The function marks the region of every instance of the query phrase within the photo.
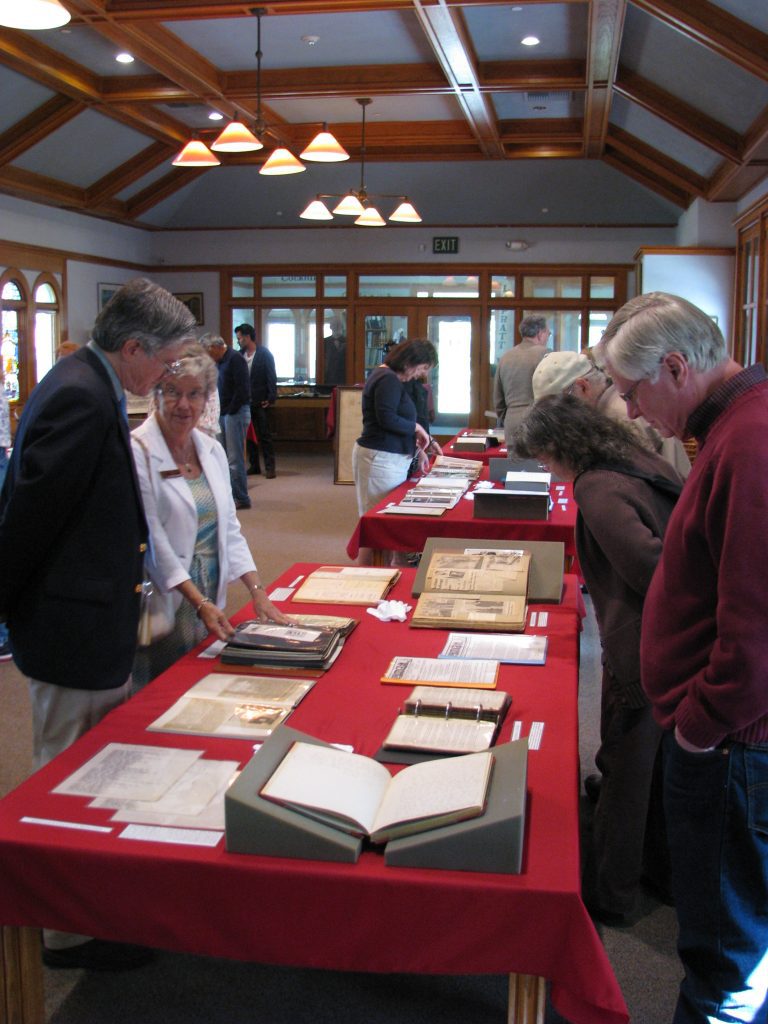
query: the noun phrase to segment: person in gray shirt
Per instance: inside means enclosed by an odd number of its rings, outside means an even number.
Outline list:
[[[515,430],[533,403],[532,377],[536,368],[547,352],[546,346],[551,333],[545,317],[540,315],[530,315],[523,318],[519,326],[521,341],[502,355],[498,363],[494,381],[493,400],[499,424],[504,426],[505,442],[509,450],[513,442]]]

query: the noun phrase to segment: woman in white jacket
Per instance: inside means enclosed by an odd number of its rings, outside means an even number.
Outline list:
[[[185,348],[173,374],[165,377],[157,389],[157,410],[132,433],[132,446],[150,532],[150,541],[145,563],[153,588],[153,620],[163,634],[137,653],[133,682],[139,687],[158,675],[210,633],[224,641],[234,631],[224,612],[228,584],[239,577],[250,593],[256,618],[284,623],[289,620],[269,601],[236,517],[226,455],[220,443],[196,427],[210,394],[217,386],[217,367],[202,347],[195,342]]]

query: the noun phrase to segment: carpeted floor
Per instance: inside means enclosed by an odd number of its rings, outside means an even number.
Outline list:
[[[439,977],[360,975],[270,967],[162,952],[151,966],[120,975],[45,970],[47,1024],[183,1024],[196,1020],[212,1024],[356,1024],[363,1019],[369,1024],[502,1024],[506,1019],[506,978],[501,976]],[[270,581],[296,561],[347,563],[345,546],[358,518],[353,487],[333,484],[333,457],[328,453],[278,454],[277,478],[249,477],[253,509],[240,513],[241,523],[264,579]],[[669,1024],[681,971],[675,953],[675,912],[647,896],[638,922],[629,929],[599,928],[635,1024]],[[5,793],[30,773],[31,735],[25,682],[11,664],[0,664],[0,794]],[[597,744],[600,676],[599,651],[594,616],[590,609],[582,636],[580,678],[580,752],[582,776],[591,773]],[[242,606],[247,595],[238,584],[230,588],[229,611]],[[544,1024],[561,1024],[562,1019],[550,1007]],[[584,832],[589,829],[589,804],[583,799]]]

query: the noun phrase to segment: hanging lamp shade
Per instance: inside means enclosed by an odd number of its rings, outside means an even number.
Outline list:
[[[71,20],[71,15],[58,0],[0,0],[0,26],[30,30],[42,30],[56,28],[66,24]]]
[[[364,213],[365,209],[358,196],[351,192],[340,200],[340,202],[333,208],[333,213],[337,215],[350,216],[358,217]]]
[[[319,198],[310,202],[303,212],[301,212],[299,216],[304,219],[313,220],[333,220],[333,214],[327,208],[323,202]]]
[[[243,152],[259,150],[263,148],[263,144],[242,122],[234,121],[227,125],[211,145],[212,150],[227,152]]]
[[[376,208],[372,206],[368,206],[360,216],[355,220],[354,224],[361,226],[385,226],[386,223]]]
[[[409,223],[419,223],[423,220],[412,204],[405,198],[398,206],[388,219],[392,222]]]
[[[195,139],[189,141],[172,161],[173,166],[190,167],[208,167],[220,165],[220,160],[208,148],[201,140]]]
[[[307,170],[304,166],[290,151],[283,147],[278,147],[272,152],[267,160],[260,169],[259,173],[269,175],[277,175],[298,173]]]
[[[301,159],[313,162],[338,162],[348,160],[350,155],[327,129],[325,124],[323,130],[317,134],[300,154]]]

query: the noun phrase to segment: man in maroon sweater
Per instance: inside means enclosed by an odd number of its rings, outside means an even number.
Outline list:
[[[711,318],[682,298],[651,292],[631,300],[617,313],[606,332],[609,368],[631,416],[643,415],[663,436],[696,437],[700,451],[667,528],[662,557],[647,594],[643,618],[641,652],[642,681],[658,722],[666,730],[664,796],[679,933],[678,950],[685,969],[673,1024],[705,1024],[768,1020],[768,604],[768,379],[762,365],[744,369],[729,356],[723,336]]]

